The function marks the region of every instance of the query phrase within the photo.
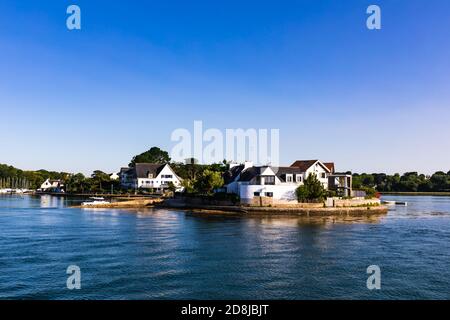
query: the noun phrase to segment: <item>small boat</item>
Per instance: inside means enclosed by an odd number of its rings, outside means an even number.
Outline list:
[[[397,201],[391,201],[386,200],[382,201],[382,204],[390,206],[398,205],[401,206],[407,206],[407,202]]]
[[[110,204],[110,202],[106,201],[91,201],[89,202],[84,202],[83,201],[82,206],[90,206],[101,205]]]

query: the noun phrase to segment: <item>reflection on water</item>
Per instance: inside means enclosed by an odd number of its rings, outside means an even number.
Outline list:
[[[1,196],[0,204],[0,298],[83,299],[87,298],[110,299],[310,299],[337,298],[368,299],[450,299],[450,197],[385,197],[390,200],[408,201],[408,207],[393,207],[387,215],[358,217],[290,217],[219,215],[208,215],[182,211],[143,209],[133,210],[91,209],[67,208],[72,204],[78,204],[82,199],[22,196]],[[65,289],[66,269],[69,264],[79,265],[82,271],[82,290],[74,292]],[[373,264],[380,265],[382,272],[382,290],[375,292],[366,289],[366,267]]]

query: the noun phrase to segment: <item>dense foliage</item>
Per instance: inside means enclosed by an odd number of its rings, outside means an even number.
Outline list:
[[[409,172],[400,176],[399,174],[389,175],[381,173],[367,174],[353,174],[353,189],[373,188],[380,192],[450,192],[450,171],[446,173],[441,171],[439,171],[430,176],[423,175],[416,172]]]
[[[25,171],[6,165],[0,164],[0,188],[15,188],[38,189],[46,179],[57,180],[62,180],[65,185],[66,192],[79,193],[98,193],[109,192],[112,190],[119,190],[120,186],[119,181],[111,180],[109,175],[99,170],[94,171],[91,177],[85,177],[82,173],[72,174],[62,172],[58,172],[42,170],[34,171]]]
[[[135,165],[137,163],[157,163],[164,164],[170,162],[171,158],[169,156],[168,152],[164,151],[157,147],[152,147],[152,148],[138,155],[134,156],[129,165],[131,167]]]
[[[303,185],[299,186],[296,191],[297,198],[299,202],[319,202],[325,199],[327,193],[321,182],[320,182],[315,174],[310,174],[305,180]]]
[[[109,175],[99,170],[93,172],[89,178],[80,173],[73,174],[43,170],[33,171],[25,171],[6,165],[0,164],[0,188],[21,188],[38,189],[47,178],[54,180],[61,180],[65,183],[67,192],[82,193],[120,191],[120,183],[110,179]],[[140,162],[159,163],[169,163],[179,177],[183,179],[182,183],[187,193],[198,194],[211,194],[214,189],[219,188],[223,185],[222,173],[226,171],[228,167],[226,162],[208,165],[198,164],[196,159],[191,159],[185,163],[170,162],[169,153],[157,147],[152,147],[147,151],[133,157],[131,161],[130,166]],[[450,192],[450,171],[446,173],[439,171],[430,176],[413,172],[409,172],[402,175],[397,174],[389,175],[382,173],[364,174],[353,174],[353,189],[362,190],[371,195],[376,191],[383,192]],[[325,195],[325,191],[316,176],[310,176],[305,180],[305,184],[297,189],[297,196],[300,201],[314,201],[322,199]],[[176,189],[172,185],[171,190]],[[123,192],[132,190],[122,190]]]
[[[0,164],[0,188],[25,188],[34,189],[39,188],[44,181],[48,178],[57,180],[58,179],[66,179],[70,174],[63,172],[57,172],[44,170],[32,171],[24,171],[4,164]]]

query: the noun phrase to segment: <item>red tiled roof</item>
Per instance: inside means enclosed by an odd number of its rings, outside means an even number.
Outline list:
[[[335,166],[334,162],[329,162],[325,163],[323,163],[333,174],[335,171]]]
[[[296,160],[291,166],[291,167],[295,167],[300,169],[300,170],[304,172],[309,168],[315,163],[319,160]]]

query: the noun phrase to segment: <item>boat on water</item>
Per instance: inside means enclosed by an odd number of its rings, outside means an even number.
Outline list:
[[[91,197],[88,199],[94,200],[92,201],[84,202],[83,201],[82,206],[90,206],[99,205],[110,204],[110,202],[106,201],[105,200],[103,197]]]
[[[394,205],[403,206],[407,206],[408,204],[407,202],[397,201],[389,201],[386,200],[382,201],[382,204],[390,206],[396,206]]]

